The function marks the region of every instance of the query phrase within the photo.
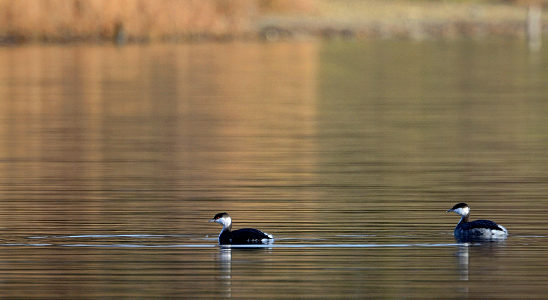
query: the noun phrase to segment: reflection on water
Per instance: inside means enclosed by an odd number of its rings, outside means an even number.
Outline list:
[[[456,255],[457,255],[459,271],[460,271],[460,280],[467,281],[468,281],[469,277],[469,245],[461,245],[463,246],[459,246]]]
[[[221,248],[218,254],[218,271],[219,277],[223,283],[226,288],[225,292],[222,296],[228,297],[232,297],[231,290],[231,270],[232,252],[232,248]]]
[[[3,298],[196,297],[273,298],[443,298],[450,297],[495,298],[545,297],[548,274],[548,233],[546,229],[548,165],[547,57],[542,51],[532,55],[520,42],[357,42],[237,43],[115,47],[105,46],[31,46],[0,49],[0,288]],[[494,220],[510,229],[509,239],[501,243],[457,243],[452,235],[459,218],[446,215],[446,208],[464,201],[474,207],[472,218]],[[276,244],[247,247],[218,247],[218,230],[207,222],[211,214],[226,210],[234,219],[234,229],[255,227],[275,235]]]

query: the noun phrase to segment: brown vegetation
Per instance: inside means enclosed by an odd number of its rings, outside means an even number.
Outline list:
[[[187,38],[207,35],[215,37],[247,34],[251,30],[250,25],[253,19],[261,12],[271,10],[287,10],[296,7],[302,9],[307,8],[306,0],[292,1],[293,5],[287,0],[125,0],[0,0],[0,37],[5,40],[30,41],[101,40],[109,39],[154,40]]]
[[[95,41],[114,40],[118,42],[133,41],[172,41],[208,38],[235,38],[263,36],[268,39],[309,35],[367,37],[427,38],[480,37],[491,35],[513,36],[524,37],[527,12],[527,6],[524,0],[481,1],[477,0],[459,1],[359,0],[61,0],[0,0],[0,42],[49,41]]]

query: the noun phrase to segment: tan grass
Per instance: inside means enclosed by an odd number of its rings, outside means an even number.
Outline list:
[[[249,32],[251,22],[261,11],[276,10],[286,10],[292,7],[306,7],[307,0],[290,1],[286,0],[0,0],[0,36],[27,40],[104,39],[113,38],[122,31],[128,39],[147,39],[151,40],[204,35],[240,35]],[[293,6],[289,3],[299,4]]]
[[[369,32],[386,32],[390,35],[424,35],[443,36],[499,33],[522,36],[527,12],[526,0],[464,0],[430,1],[408,0],[0,0],[0,40],[43,41],[103,40],[116,39],[141,41],[172,40],[207,37],[239,37],[265,33],[265,28],[279,28],[283,31],[313,34],[335,30],[343,32],[355,32],[357,36],[369,36]],[[548,0],[538,0],[545,4]]]

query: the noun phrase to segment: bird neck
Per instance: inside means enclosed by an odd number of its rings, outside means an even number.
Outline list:
[[[462,216],[460,221],[459,224],[463,223],[467,223],[469,220],[469,214],[464,215]]]
[[[230,218],[225,218],[227,219],[224,219],[222,223],[223,227],[221,232],[226,232],[224,231],[230,232],[232,227],[232,223]]]

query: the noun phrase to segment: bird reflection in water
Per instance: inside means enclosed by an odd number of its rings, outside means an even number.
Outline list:
[[[462,281],[468,281],[469,279],[469,244],[465,243],[465,244],[458,246],[458,248],[456,254],[458,264],[459,276],[460,274],[459,279]]]
[[[224,246],[220,246],[217,255],[217,265],[219,278],[222,283],[224,291],[223,295],[226,297],[232,297],[232,277],[233,269],[232,271],[233,254],[237,257],[236,263],[237,267],[236,272],[242,271],[242,266],[257,264],[263,264],[268,262],[268,256],[264,256],[263,254],[272,254],[272,247],[267,246],[263,247],[258,247],[251,245],[226,245]]]
[[[219,270],[218,274],[220,274],[220,279],[223,285],[224,295],[226,297],[232,297],[231,280],[231,272],[232,252],[232,248],[228,247],[220,247],[220,250],[217,255],[218,269]]]
[[[500,241],[494,241],[478,243],[463,243],[459,245],[455,254],[457,261],[457,265],[459,273],[459,281],[468,282],[471,280],[470,275],[470,270],[474,265],[469,264],[472,257],[476,268],[480,268],[484,260],[494,260],[498,259],[496,254],[504,245],[506,241],[502,240]],[[468,293],[469,291],[469,286],[468,284],[459,287],[459,292]]]

